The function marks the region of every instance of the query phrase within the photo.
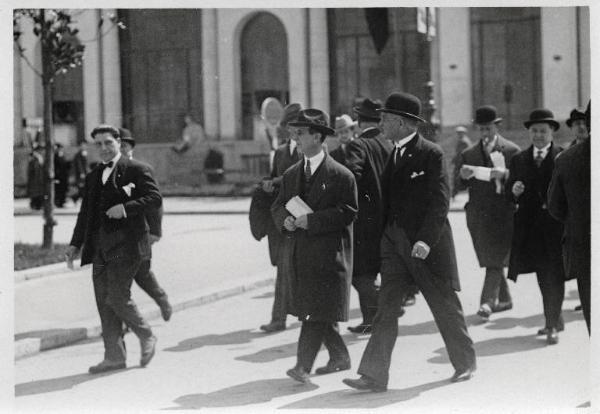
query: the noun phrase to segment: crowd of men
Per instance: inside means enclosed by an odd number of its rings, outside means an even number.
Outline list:
[[[350,357],[337,323],[349,320],[350,287],[357,289],[363,321],[348,329],[357,334],[371,334],[358,368],[359,378],[343,380],[346,385],[359,390],[386,391],[391,358],[398,331],[398,320],[419,291],[429,306],[455,371],[450,381],[468,381],[476,370],[476,357],[459,298],[460,282],[451,226],[448,219],[450,188],[442,147],[422,137],[418,129],[423,123],[420,99],[408,93],[394,92],[383,102],[367,99],[354,108],[357,121],[343,114],[332,125],[327,112],[293,103],[286,106],[278,130],[281,145],[275,150],[271,176],[263,180],[254,193],[250,210],[251,231],[256,240],[268,236],[271,262],[277,269],[274,303],[270,322],[259,328],[267,333],[285,330],[287,314],[301,320],[296,363],[286,374],[298,382],[308,383],[320,345],[324,344],[330,356],[327,364],[314,370],[319,375],[351,369]],[[577,132],[578,142],[564,152],[553,143],[553,134],[560,126],[549,109],[534,109],[525,123],[532,145],[523,151],[497,132],[501,119],[492,105],[476,109],[473,122],[480,139],[456,156],[456,182],[468,191],[467,222],[480,266],[486,269],[478,314],[486,321],[493,312],[507,311],[513,306],[504,270],[508,266],[508,278],[516,281],[518,274],[536,272],[543,300],[545,324],[537,334],[545,335],[548,344],[555,344],[564,325],[561,314],[565,280],[576,277],[586,323],[590,330],[590,137],[589,104],[586,112],[573,111],[566,124]],[[131,299],[131,286],[134,280],[155,299],[166,321],[171,315],[171,305],[150,269],[151,246],[160,236],[161,198],[151,167],[132,158],[135,142],[127,130],[100,124],[91,134],[102,162],[86,176],[82,203],[67,256],[69,262],[81,251],[82,264],[92,263],[93,280],[105,351],[103,361],[89,369],[91,374],[125,368],[126,354],[123,338],[126,326],[139,337],[141,348],[141,366],[146,366],[155,354],[156,338]],[[339,135],[339,146],[329,152],[326,138]]]

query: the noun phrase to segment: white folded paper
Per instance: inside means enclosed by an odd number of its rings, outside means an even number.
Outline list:
[[[490,181],[491,169],[491,168],[486,167],[469,165],[465,164],[464,166],[470,169],[474,172],[474,178],[478,180],[485,181]]]
[[[505,159],[503,155],[500,151],[495,151],[489,154],[493,165],[494,165],[495,168],[499,168],[506,169]]]
[[[287,202],[285,206],[288,212],[294,216],[295,218],[312,213],[313,211],[299,196],[294,196]]]

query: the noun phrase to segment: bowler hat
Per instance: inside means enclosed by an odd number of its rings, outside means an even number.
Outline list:
[[[290,103],[284,107],[284,111],[282,119],[280,121],[280,126],[288,126],[289,122],[293,121],[297,119],[299,114],[302,109],[301,105],[298,103]]]
[[[568,127],[571,127],[573,122],[577,120],[585,120],[586,115],[585,114],[585,113],[575,108],[570,112],[570,116],[566,123]]]
[[[298,118],[294,121],[289,123],[288,126],[308,127],[312,128],[326,135],[334,135],[335,131],[329,127],[329,117],[327,113],[318,109],[311,108],[300,111]]]
[[[382,107],[381,101],[377,100],[374,101],[368,98],[364,98],[361,102],[359,106],[353,107],[353,111],[358,115],[360,119],[365,119],[374,121],[378,122],[382,116],[376,111]]]
[[[128,143],[133,147],[135,147],[135,140],[132,136],[130,131],[128,129],[124,128],[119,128],[120,135],[121,141],[127,142]]]
[[[475,118],[473,119],[473,123],[482,125],[501,122],[503,119],[497,116],[497,110],[495,106],[490,105],[486,105],[480,107],[476,109],[475,114]]]
[[[403,92],[394,92],[387,97],[384,107],[376,110],[379,112],[385,112],[417,120],[423,122],[427,122],[419,116],[421,111],[421,102],[419,98],[411,94]]]
[[[538,123],[546,123],[550,125],[555,131],[559,129],[560,125],[554,118],[552,111],[544,108],[540,108],[532,111],[529,116],[529,120],[525,121],[524,124],[525,127],[528,128],[532,125]]]
[[[335,118],[335,129],[336,131],[340,131],[344,129],[353,127],[356,123],[349,115],[345,114]]]

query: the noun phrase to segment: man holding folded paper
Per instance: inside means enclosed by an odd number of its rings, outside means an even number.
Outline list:
[[[296,366],[287,371],[287,375],[299,382],[310,383],[309,375],[322,343],[327,348],[330,358],[326,366],[316,369],[317,375],[350,369],[350,359],[348,351],[339,333],[337,322],[348,320],[350,291],[353,259],[353,222],[356,217],[358,208],[356,182],[351,172],[325,153],[322,146],[326,136],[335,134],[329,126],[329,116],[319,109],[307,109],[300,112],[297,120],[288,124],[292,129],[304,158],[284,172],[279,193],[271,209],[275,225],[285,236],[281,261],[288,264],[294,311],[302,323],[298,345]]]
[[[477,313],[486,322],[492,313],[512,308],[512,301],[503,268],[508,266],[513,226],[513,205],[504,195],[504,183],[507,177],[507,168],[513,156],[519,152],[519,147],[501,136],[498,132],[498,125],[502,120],[497,114],[495,106],[487,105],[475,110],[474,127],[480,138],[478,143],[464,150],[459,156],[457,167],[460,172],[459,187],[468,189],[469,201],[465,206],[467,224],[480,266],[486,269],[485,277],[480,299],[480,307]]]

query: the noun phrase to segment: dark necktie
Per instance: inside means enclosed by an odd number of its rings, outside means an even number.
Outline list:
[[[310,161],[307,157],[305,167],[305,180],[308,181],[309,181],[312,175],[310,163]]]
[[[543,151],[538,149],[536,155],[534,159],[535,163],[538,168],[540,167],[544,159],[542,156]]]
[[[398,165],[401,159],[403,154],[403,150],[405,150],[405,146],[399,146],[401,147],[396,146],[395,148],[394,159],[394,165]]]

